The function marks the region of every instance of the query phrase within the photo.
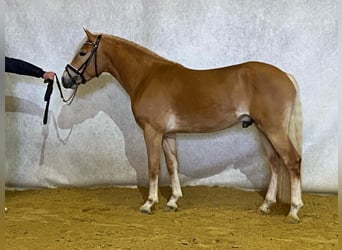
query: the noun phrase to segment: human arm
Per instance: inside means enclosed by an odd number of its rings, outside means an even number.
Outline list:
[[[53,80],[54,78],[54,72],[48,71],[46,72],[41,68],[25,61],[19,59],[7,57],[5,57],[5,72],[18,74],[23,75],[25,75],[35,77],[44,78],[44,80],[48,80],[49,79]]]

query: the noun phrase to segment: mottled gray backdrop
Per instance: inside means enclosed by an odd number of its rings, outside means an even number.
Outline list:
[[[66,1],[32,0],[5,0],[5,52],[7,56],[22,58],[61,75],[65,66],[73,56],[76,48],[85,35],[82,28],[95,32],[110,33],[136,42],[167,58],[192,68],[201,69],[219,67],[254,60],[271,63],[294,75],[298,81],[302,103],[304,132],[302,175],[304,191],[337,192],[337,46],[337,25],[336,0],[291,1],[215,0],[113,0],[109,1],[81,0]],[[39,79],[6,73],[6,186],[23,187],[87,186],[112,185],[143,185],[147,184],[146,153],[141,130],[135,123],[130,108],[129,98],[113,77],[105,74],[81,87],[73,104],[69,107],[61,102],[56,87],[51,101],[49,123],[45,126],[41,124],[45,104],[43,97],[47,86]],[[268,184],[269,172],[265,156],[254,127],[243,129],[236,126],[231,129],[211,134],[191,135],[178,135],[178,144],[181,181],[183,185],[223,185],[251,189],[263,188]],[[168,178],[163,162],[162,166],[161,183],[167,186]]]

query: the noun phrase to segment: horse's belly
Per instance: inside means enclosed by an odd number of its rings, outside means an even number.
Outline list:
[[[192,115],[182,116],[178,116],[170,115],[167,121],[167,130],[177,132],[189,132],[187,133],[195,132],[204,133],[208,132],[212,132],[224,129],[229,127],[233,125],[237,122],[237,118],[232,115],[228,115],[220,117],[216,117],[212,115],[209,116],[193,114]]]

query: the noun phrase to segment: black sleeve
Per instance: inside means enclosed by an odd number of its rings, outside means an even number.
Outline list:
[[[32,64],[22,60],[13,58],[5,57],[5,72],[18,74],[23,75],[25,75],[35,77],[43,77],[43,75],[45,72],[40,68]]]

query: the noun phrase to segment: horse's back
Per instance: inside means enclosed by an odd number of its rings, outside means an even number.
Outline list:
[[[173,103],[181,103],[183,108],[189,107],[191,110],[195,110],[194,104],[200,107],[204,105],[210,105],[214,108],[217,106],[224,105],[228,108],[239,106],[242,101],[247,106],[254,99],[259,102],[266,101],[269,105],[273,102],[281,102],[282,99],[294,99],[296,93],[296,89],[291,80],[285,72],[278,68],[272,65],[260,62],[248,62],[244,63],[215,69],[198,70],[190,69],[178,64],[177,65],[163,66],[162,70],[157,70],[155,74],[145,86],[146,94],[150,92],[150,97],[160,96],[166,101]],[[188,103],[188,105],[183,104]]]

